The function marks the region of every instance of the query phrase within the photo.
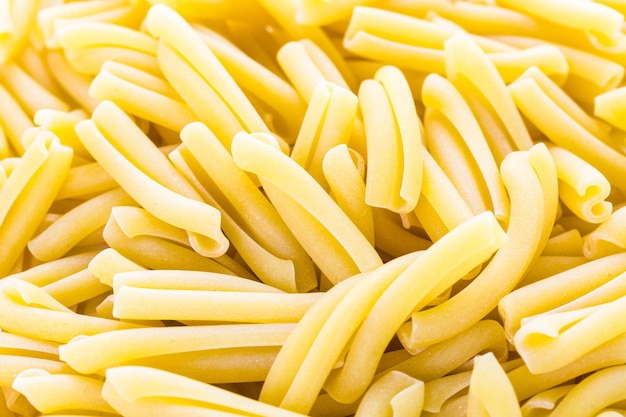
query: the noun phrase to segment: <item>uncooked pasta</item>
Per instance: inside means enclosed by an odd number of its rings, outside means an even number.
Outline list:
[[[621,0],[20,0],[0,0],[0,417],[79,416],[477,417],[626,416],[626,89],[626,5]]]

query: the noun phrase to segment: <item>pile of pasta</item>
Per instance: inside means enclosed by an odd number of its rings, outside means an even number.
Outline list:
[[[626,3],[622,0],[90,0],[0,0],[0,416],[395,416],[525,416],[626,416],[626,87],[622,87],[626,62]]]

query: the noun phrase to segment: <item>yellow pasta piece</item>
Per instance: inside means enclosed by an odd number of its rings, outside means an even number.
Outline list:
[[[583,256],[583,243],[579,232],[576,228],[553,236],[547,241],[541,254],[544,256]]]
[[[5,276],[9,272],[47,212],[67,174],[72,156],[72,150],[60,144],[54,136],[42,133],[29,147],[23,158],[19,161],[0,191],[0,250],[3,254],[3,258],[0,262],[0,276]]]
[[[609,181],[613,185],[620,189],[626,187],[623,180],[626,173],[626,157],[616,151],[598,139],[586,130],[566,113],[543,91],[538,83],[531,79],[523,79],[513,83],[509,87],[517,106],[528,119],[536,126],[553,142],[559,146],[573,153],[598,169]]]
[[[469,390],[467,412],[467,417],[493,416],[522,416],[515,393],[504,371],[493,355],[489,353],[488,354],[476,357],[474,361],[474,369],[472,373]]]
[[[61,374],[51,374],[43,370],[33,369],[20,373],[13,382],[12,387],[25,396],[36,409],[44,413],[51,413],[61,411],[80,410],[107,413],[116,413],[100,394],[104,383],[99,380],[84,376]]]
[[[103,398],[119,412],[126,416],[143,416],[147,415],[178,416],[209,415],[218,412],[244,416],[248,415],[262,417],[298,417],[303,415],[256,401],[211,385],[204,384],[178,375],[145,367],[137,367],[129,366],[109,369],[102,392]]]
[[[424,399],[424,383],[398,371],[391,371],[373,383],[363,397],[356,412],[355,417],[382,416],[407,417],[417,417],[421,415],[422,407]]]
[[[620,207],[611,214],[606,221],[602,223],[593,231],[584,237],[583,244],[583,251],[586,257],[593,259],[597,259],[606,256],[622,252],[626,245],[626,235],[624,235],[622,225],[626,218],[626,207]]]
[[[498,306],[501,315],[504,320],[507,337],[511,338],[518,331],[522,318],[533,316],[553,309],[570,302],[584,295],[605,284],[620,274],[626,266],[626,257],[622,254],[617,254],[604,257],[564,271],[509,293],[501,299]]]
[[[174,175],[166,180],[165,172],[175,174],[175,169],[149,141],[148,138],[144,138],[136,126],[117,108],[109,101],[98,107],[101,111],[93,115],[94,119],[77,123],[76,130],[85,146],[129,195],[154,215],[164,221],[188,231],[189,243],[199,252],[208,256],[218,256],[224,253],[228,246],[228,242],[219,228],[220,216],[219,211],[205,203],[201,202],[200,198],[182,176]],[[139,161],[125,158],[124,146],[129,146],[130,137],[136,138],[134,143],[146,152]],[[148,157],[163,159],[159,167],[152,164],[149,173],[142,171],[140,167],[144,167]],[[120,132],[130,133],[124,145],[121,144]],[[115,126],[104,121],[118,120]],[[170,205],[162,204],[169,199]],[[195,223],[194,219],[204,219]],[[168,171],[156,171],[155,168]],[[166,186],[174,187],[175,191]]]
[[[116,329],[132,328],[137,326],[127,323],[80,315],[73,312],[53,298],[43,290],[27,282],[13,279],[5,278],[0,289],[0,310],[2,314],[1,326],[6,331],[24,336],[59,342],[66,342],[77,335],[86,334],[93,334],[110,331]]]
[[[182,141],[205,174],[196,169],[193,174],[202,177],[202,187],[206,189],[228,219],[224,221],[225,232],[233,242],[233,246],[241,252],[244,259],[263,281],[290,292],[305,292],[315,287],[317,282],[312,263],[304,250],[279,216],[278,212],[262,194],[247,174],[236,163],[215,135],[203,124],[197,123],[185,127],[181,134]],[[232,223],[244,232],[247,238],[252,240],[268,253],[263,255],[251,253],[249,243],[235,239]],[[271,267],[268,258],[274,258],[283,265],[279,268],[275,263]],[[193,162],[187,157],[186,163]]]
[[[548,415],[555,407],[558,401],[559,401],[574,387],[573,383],[569,385],[564,385],[544,391],[532,397],[521,406],[522,415],[525,417],[530,417]]]
[[[524,359],[531,372],[542,373],[549,372],[567,365],[611,339],[624,333],[620,320],[626,300],[622,298],[600,305],[566,312],[550,313],[544,315],[527,318],[522,320],[522,325],[515,335],[514,342],[517,350]],[[564,349],[563,346],[571,346],[571,349]]]
[[[548,2],[536,1],[500,0],[501,4],[510,7],[564,26],[582,30],[587,34],[592,42],[606,46],[617,46],[620,40],[621,28],[625,18],[620,13],[608,7],[598,3],[590,3],[578,0],[574,2],[569,2],[561,0],[556,0]]]
[[[87,201],[66,213],[29,242],[28,247],[31,253],[40,260],[49,261],[61,258],[83,239],[105,225],[114,206],[120,205],[124,206],[133,205],[134,201],[122,190],[117,188]]]
[[[257,323],[297,323],[310,307],[314,303],[321,297],[321,293],[301,294],[261,293],[237,291],[218,291],[174,289],[157,289],[137,288],[123,284],[116,292],[113,314],[115,318],[135,320],[221,321],[226,322]],[[274,307],[278,305],[282,306],[278,310]]]
[[[111,288],[103,283],[89,271],[85,269],[42,287],[42,289],[61,303],[66,306],[71,307],[97,296],[103,294],[110,292]]]
[[[22,155],[24,152],[24,146],[21,142],[21,132],[34,126],[27,115],[13,96],[0,83],[0,126],[2,126],[3,134],[7,141],[4,152],[8,155]]]
[[[92,258],[88,265],[88,270],[104,284],[110,287],[113,287],[114,277],[117,273],[133,271],[141,271],[145,269],[141,266],[131,261],[112,248],[107,248],[97,253],[97,255]]]
[[[27,270],[17,273],[11,275],[11,278],[23,280],[38,286],[43,286],[56,281],[64,277],[75,273],[85,268],[98,252],[92,251],[70,256],[64,257],[52,262],[47,262],[37,266],[32,267]]]
[[[60,140],[62,144],[70,147],[73,149],[75,156],[79,156],[93,162],[93,158],[83,146],[75,132],[74,127],[78,122],[88,117],[80,110],[68,112],[43,108],[36,112],[33,119],[37,127],[25,130],[22,135],[22,142],[25,143],[31,142],[42,130],[48,130],[55,134]]]
[[[103,65],[91,84],[89,90],[90,95],[102,101],[109,100],[115,103],[126,112],[179,132],[185,125],[197,120],[197,116],[193,113],[187,104],[183,102],[175,91],[162,79],[139,69],[112,61],[107,61]],[[152,106],[145,106],[140,103],[152,102]]]
[[[119,186],[117,183],[98,162],[94,162],[70,168],[65,181],[62,186],[57,195],[55,200],[60,200],[78,198],[87,198],[113,189]]]
[[[260,24],[265,23],[271,23],[271,18],[267,13],[256,1],[244,0],[233,3],[228,0],[221,0],[217,1],[211,0],[148,0],[147,3],[152,4],[164,4],[174,9],[180,14],[187,19],[196,19],[203,20],[208,19],[225,20],[229,19],[238,20],[250,20]]]
[[[238,84],[246,91],[250,92],[265,104],[276,111],[272,114],[280,120],[274,121],[277,129],[283,128],[287,135],[286,140],[291,141],[296,135],[305,112],[305,106],[296,89],[276,74],[247,55],[225,38],[203,26],[194,26],[201,38],[210,48]]]
[[[241,130],[251,132],[269,130],[257,112],[217,58],[188,23],[173,10],[166,6],[158,4],[150,8],[145,23],[150,33],[158,39],[157,54],[159,65],[165,76],[198,117],[209,126],[223,143],[229,144],[232,136]]]
[[[359,230],[306,171],[296,163],[270,144],[264,142],[257,136],[240,133],[233,140],[232,153],[235,161],[242,169],[258,175],[270,200],[274,203],[276,209],[302,245],[322,271],[333,283],[359,272],[373,269],[381,264],[380,258],[371,245]],[[304,228],[303,218],[310,219]],[[310,226],[314,224],[313,234]],[[329,244],[320,245],[321,241]]]
[[[428,134],[430,126],[427,121],[434,119],[438,125],[449,126],[453,129],[447,129],[459,153],[466,156],[467,165],[452,162],[450,157],[446,158],[447,149],[440,146],[444,140],[441,136],[434,133],[427,144],[431,153],[449,175],[475,213],[483,211],[487,209],[492,210],[498,219],[506,223],[509,216],[509,202],[499,174],[498,168],[480,128],[469,107],[459,92],[449,81],[433,73],[426,78],[422,91],[422,100],[426,106],[425,127]],[[473,183],[458,183],[464,179],[454,172],[454,166],[465,165],[469,171],[469,177],[475,177]],[[463,175],[464,171],[457,171]]]
[[[626,125],[623,121],[624,113],[624,103],[626,95],[626,88],[622,87],[608,91],[596,96],[594,99],[594,115],[608,122],[612,125],[618,127],[619,129],[626,130]]]
[[[421,132],[410,90],[402,72],[395,67],[385,66],[377,71],[374,80],[363,81],[359,90],[359,104],[363,116],[367,146],[366,203],[371,206],[378,207],[401,213],[408,213],[416,207],[420,192],[422,179]]]
[[[95,109],[100,101],[90,96],[88,92],[92,77],[77,72],[70,64],[64,56],[62,52],[54,50],[48,50],[45,56],[48,66],[54,69],[53,76],[56,82],[61,86],[65,93],[90,113]]]
[[[29,31],[36,19],[38,8],[38,0],[26,0],[28,1],[15,2],[3,1],[0,20],[0,64],[4,64],[9,61],[22,47],[26,40]]]
[[[456,35],[445,42],[444,47],[446,55],[445,61],[447,77],[457,88],[469,105],[480,125],[494,155],[499,164],[511,150],[528,150],[532,145],[531,140],[512,99],[506,90],[504,82],[493,65],[475,44],[465,36]]]
[[[323,159],[330,149],[341,144],[345,145],[349,142],[357,111],[358,99],[353,93],[335,84],[321,80],[316,86],[312,95],[299,132],[290,155],[292,159],[308,171],[322,186],[327,186],[322,170]]]
[[[111,331],[93,336],[77,338],[60,347],[60,357],[73,368],[84,374],[93,373],[130,360],[176,353],[242,347],[281,346],[295,326],[294,324],[235,324],[231,325],[187,326],[155,328],[129,329],[117,331]]]
[[[34,368],[44,370],[51,373],[58,374],[70,374],[75,373],[69,365],[57,360],[32,357],[21,355],[10,355],[0,354],[0,364],[2,365],[0,373],[0,388],[10,387],[17,376],[22,372]]]

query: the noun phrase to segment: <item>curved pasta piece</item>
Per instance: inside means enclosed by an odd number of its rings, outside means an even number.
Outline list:
[[[106,61],[114,61],[135,67],[155,75],[159,75],[159,67],[156,57],[157,41],[147,34],[119,25],[101,22],[77,22],[55,30],[55,38],[63,49],[68,62],[80,73],[90,75],[96,75]]]
[[[72,410],[88,411],[104,413],[115,413],[114,409],[101,397],[103,382],[86,376],[62,374],[51,374],[44,370],[32,369],[21,372],[14,380],[12,386],[15,390],[25,396],[32,405],[39,411],[43,413],[52,413]]]
[[[89,86],[89,94],[95,98],[104,101],[108,100],[113,102],[126,112],[176,131],[180,131],[185,125],[197,120],[197,116],[193,113],[187,104],[182,101],[178,95],[166,81],[149,73],[133,67],[113,61],[106,61]],[[149,107],[141,103],[152,103]]]
[[[372,208],[365,203],[365,184],[363,178],[365,170],[365,162],[362,156],[344,144],[333,147],[323,156],[322,169],[325,179],[328,184],[333,197],[339,206],[359,229],[370,243],[374,243],[375,229]]]
[[[21,133],[34,126],[29,117],[11,93],[0,83],[0,123],[3,129],[3,133],[6,143],[3,152],[8,155],[20,155],[24,154],[25,148],[21,141]]]
[[[475,185],[478,189],[472,194],[477,194],[478,200],[486,199],[486,208],[493,211],[496,217],[504,223],[508,222],[509,212],[509,202],[495,161],[484,136],[477,121],[474,117],[470,108],[453,84],[439,75],[433,74],[427,77],[422,88],[422,101],[426,107],[425,126],[428,136],[428,118],[437,115],[441,116],[451,125],[453,132],[449,132],[457,148],[464,148],[457,151],[465,156],[465,161],[471,176],[476,178]],[[441,161],[440,166],[446,159],[446,150],[438,146],[443,142],[437,134],[433,134],[427,145],[432,155]],[[463,180],[454,175],[454,165],[460,165],[457,158],[456,163],[450,161],[445,164],[452,180],[458,182]],[[472,193],[458,184],[457,188],[462,193]],[[466,196],[466,201],[471,199]]]
[[[90,114],[97,106],[99,101],[90,96],[88,92],[92,77],[78,72],[69,63],[62,52],[57,50],[50,50],[45,56],[48,67],[55,69],[52,75],[54,79],[66,94],[79,104],[85,110]]]
[[[317,85],[321,82],[330,82],[350,92],[350,88],[342,75],[322,49],[310,40],[306,39],[298,41],[292,41],[287,43],[281,47],[277,54],[277,60],[280,66],[300,95],[303,100],[308,103],[312,100]]]
[[[485,212],[474,217],[456,228],[434,244],[393,281],[369,312],[353,338],[343,367],[332,372],[324,386],[327,392],[335,398],[350,402],[358,398],[374,376],[375,368],[387,345],[411,311],[418,310],[435,298],[451,285],[484,261],[496,250],[504,244],[507,238],[491,212]],[[456,253],[460,255],[452,263],[448,253]],[[439,271],[436,275],[428,272],[435,269]],[[399,294],[414,294],[410,297],[400,296]],[[377,338],[372,338],[371,334],[377,334]]]
[[[36,127],[25,130],[22,136],[22,143],[31,143],[38,134],[45,130],[52,132],[58,137],[62,144],[70,147],[73,149],[75,156],[79,156],[93,162],[93,158],[83,146],[74,130],[75,124],[87,117],[81,110],[69,112],[43,108],[35,112],[33,119]]]
[[[447,78],[463,95],[478,121],[498,163],[512,150],[528,150],[532,145],[532,141],[509,93],[504,82],[495,67],[477,45],[466,36],[456,35],[445,41],[444,47],[446,55],[445,61]]]
[[[583,220],[590,223],[601,223],[607,220],[612,212],[612,204],[605,199],[610,195],[611,188],[609,182],[597,169],[572,153],[562,148],[554,146],[547,147],[555,163],[559,180],[559,197],[569,209]]]
[[[84,199],[94,195],[100,194],[118,187],[117,183],[106,171],[100,164],[94,162],[82,165],[71,167],[63,184],[56,197],[56,201],[73,198]]]
[[[472,371],[463,372],[445,376],[425,383],[425,390],[423,411],[433,413],[440,413],[447,402],[457,394],[469,387]]]
[[[382,263],[375,250],[359,230],[315,180],[294,161],[275,148],[256,136],[241,132],[233,138],[232,150],[233,158],[240,168],[258,175],[270,199],[285,222],[313,260],[333,283],[359,272],[374,269]]]
[[[504,371],[492,353],[476,357],[474,361],[474,368],[472,372],[469,389],[467,412],[467,417],[491,417],[502,416],[521,417],[522,415],[514,390]]]
[[[30,357],[43,359],[56,360],[58,359],[58,350],[59,344],[57,343],[26,337],[4,332],[0,332],[0,352],[4,355],[16,354],[25,357]],[[1,386],[5,386],[5,384],[0,384]]]
[[[432,245],[432,241],[418,236],[410,230],[405,228],[396,214],[383,209],[373,209],[373,215],[375,242],[375,247],[385,253],[395,257],[403,256],[410,253],[424,250]]]
[[[106,369],[121,363],[137,359],[186,352],[195,352],[208,350],[243,347],[281,346],[296,325],[290,324],[247,324],[169,327],[132,329],[108,332],[93,336],[76,338],[60,347],[60,358],[78,371],[87,374]]]
[[[594,115],[604,120],[622,130],[626,130],[626,124],[624,121],[626,114],[624,111],[626,99],[626,87],[620,87],[603,93],[598,95],[594,98]]]
[[[417,204],[421,189],[422,175],[422,151],[421,131],[412,96],[406,79],[400,70],[391,66],[384,66],[377,71],[373,80],[364,80],[359,90],[359,104],[363,117],[367,147],[367,165],[365,201],[370,206],[383,208],[400,213],[407,213],[413,210]]]
[[[418,417],[421,415],[424,398],[424,383],[398,371],[391,371],[383,376],[371,385],[364,395],[355,414],[355,417],[377,417],[382,416],[405,417]]]
[[[624,179],[626,175],[626,157],[610,147],[587,131],[564,111],[543,91],[538,83],[532,79],[522,79],[514,82],[509,87],[517,106],[525,116],[553,142],[583,159],[598,169],[609,181],[613,185],[621,189],[625,189]]]
[[[47,262],[40,265],[34,266],[24,271],[10,275],[11,278],[20,279],[41,287],[56,281],[62,278],[80,271],[86,268],[90,262],[99,251],[91,251],[75,255],[69,256],[61,258],[55,261]]]
[[[525,416],[541,415],[550,413],[556,406],[559,401],[572,390],[575,385],[571,384],[569,385],[564,385],[544,391],[528,399],[521,407],[522,415]]]
[[[327,184],[324,177],[322,168],[323,160],[328,151],[335,146],[348,144],[352,133],[358,107],[358,99],[353,93],[333,83],[322,81],[316,85],[308,106],[297,137],[290,155],[292,159],[305,168],[318,183],[326,188]]]
[[[626,399],[626,395],[623,391],[622,387],[626,384],[626,365],[616,366],[597,371],[586,378],[570,390],[552,412],[551,416],[556,417],[562,417],[575,414],[582,416],[594,416],[599,414],[603,409]]]
[[[224,144],[229,144],[234,134],[242,130],[250,132],[259,131],[268,131],[267,126],[239,87],[210,49],[188,23],[172,9],[162,4],[156,4],[149,9],[145,23],[149,32],[159,40],[157,48],[157,58],[161,69],[166,78],[203,122],[207,123]]]
[[[7,2],[3,5],[2,16],[0,19],[0,64],[3,64],[11,60],[18,52],[25,42],[30,28],[36,20],[38,9],[38,0],[28,0],[15,3],[11,2]]]
[[[204,26],[197,26],[193,28],[198,32],[202,40],[206,43],[239,85],[245,90],[250,92],[257,98],[275,111],[273,115],[281,120],[282,124],[277,124],[276,128],[280,128],[286,125],[287,141],[292,140],[297,134],[306,110],[305,104],[294,87],[279,76],[247,55],[224,37]],[[259,17],[255,16],[255,22]]]
[[[165,186],[151,175],[142,170],[145,165],[134,158],[142,154],[125,154],[116,148],[116,142],[119,143],[121,137],[112,135],[107,138],[106,133],[112,126],[103,129],[104,120],[112,121],[105,114],[100,124],[88,119],[77,124],[76,131],[84,145],[107,171],[133,199],[157,217],[164,221],[188,231],[189,243],[200,253],[206,256],[220,256],[228,249],[228,242],[220,229],[220,214],[218,210],[201,201],[191,186],[179,174],[172,178],[176,184],[175,191]],[[164,158],[157,149],[146,146],[146,137],[142,144],[142,149],[152,152],[140,156],[144,158],[151,154]],[[167,172],[176,172],[165,158],[162,167],[169,168]],[[191,197],[175,192],[182,189],[184,194],[191,190],[195,195]],[[98,109],[107,110],[109,106],[105,106]],[[153,164],[150,169],[154,170],[157,166]],[[162,180],[164,172],[158,178]],[[163,204],[168,200],[170,204]],[[141,137],[135,134],[138,140]]]
[[[88,270],[85,269],[48,284],[42,287],[44,291],[53,297],[62,304],[69,307],[78,305],[80,303],[91,299],[94,297],[110,292],[111,288],[103,283]]]
[[[28,247],[30,252],[39,259],[45,261],[51,261],[61,258],[83,239],[106,224],[112,209],[116,206],[126,206],[133,205],[134,201],[122,189],[118,188],[93,198],[67,212],[29,242]]]
[[[19,335],[64,343],[78,335],[88,335],[120,329],[138,327],[133,324],[82,315],[73,312],[53,298],[43,290],[27,282],[14,279],[5,278],[0,287],[0,325],[3,330]]]
[[[583,251],[586,257],[593,259],[597,259],[606,256],[622,252],[626,245],[626,235],[624,231],[623,225],[626,220],[626,207],[620,207],[611,214],[606,221],[602,223],[593,231],[583,238]]]
[[[193,290],[179,289],[157,289],[139,288],[123,285],[116,292],[113,316],[123,320],[167,320],[190,321],[209,321],[241,323],[297,323],[310,307],[317,302],[322,294],[318,293],[302,294],[266,293],[235,291]],[[280,309],[275,308],[280,305]]]
[[[620,319],[626,308],[626,298],[622,297],[616,300],[596,306],[571,311],[552,313],[532,317],[522,320],[522,325],[515,335],[514,342],[517,350],[524,359],[531,372],[542,373],[553,371],[567,365],[606,342],[626,332],[626,328]],[[564,346],[573,347],[565,350]]]
[[[542,256],[583,256],[583,242],[580,233],[577,229],[572,229],[562,233],[554,234],[546,243],[542,252],[541,251]]]
[[[98,253],[88,264],[88,269],[100,282],[112,288],[114,284],[114,276],[118,273],[130,271],[141,271],[146,269],[139,265],[138,265],[122,255],[114,249],[110,248],[106,248]]]
[[[306,292],[317,286],[316,275],[310,258],[280,217],[278,212],[261,192],[246,172],[236,165],[235,161],[213,133],[202,123],[195,123],[185,127],[181,134],[181,140],[193,157],[187,158],[184,150],[179,148],[180,154],[209,196],[223,212],[224,228],[226,233],[245,260],[263,281],[290,292]],[[252,244],[260,246],[261,250],[267,252],[252,251],[247,240],[252,240]],[[278,267],[267,258],[273,258],[284,266]]]
[[[498,251],[481,273],[465,288],[445,302],[428,310],[416,311],[412,314],[411,321],[400,328],[398,335],[403,344],[409,348],[413,349],[443,340],[471,326],[487,315],[493,308],[497,307],[499,300],[513,289],[536,258],[547,241],[555,219],[557,202],[557,182],[555,169],[547,149],[542,145],[537,145],[528,151],[519,151],[508,155],[501,167],[501,173],[511,201],[511,216],[507,231],[509,239]]]
[[[601,258],[564,271],[516,290],[504,296],[498,303],[499,312],[504,321],[507,337],[510,341],[519,328],[523,318],[538,315],[573,301],[600,287],[619,275],[626,267],[626,254],[617,254]]]
[[[48,359],[19,355],[14,355],[0,354],[0,364],[1,368],[0,377],[0,387],[10,387],[17,376],[22,372],[32,369],[38,369],[55,374],[71,374],[76,372],[70,366],[65,363],[55,359]]]
[[[219,413],[228,413],[232,415],[268,417],[303,417],[301,415],[248,398],[217,387],[167,372],[145,367],[131,366],[108,369],[102,393],[103,398],[119,412],[126,416],[137,417],[153,413],[157,413],[162,416],[207,416]]]
[[[493,320],[481,320],[470,328],[450,338],[418,351],[412,351],[413,356],[390,368],[403,372],[413,377],[427,382],[444,376],[454,371],[461,371],[465,369],[475,355],[489,351],[495,355],[498,360],[504,361],[508,355],[508,349],[502,326]]]
[[[546,3],[539,0],[528,1],[516,0],[502,0],[500,3],[508,7],[519,10],[529,14],[563,26],[583,30],[589,37],[592,42],[606,46],[617,46],[620,42],[621,28],[625,18],[619,12],[599,3],[577,2],[573,4],[564,0],[559,0]]]
[[[30,145],[24,155],[17,163],[4,184],[0,190],[0,251],[3,255],[0,261],[0,276],[6,276],[9,272],[44,218],[63,182],[69,170],[73,154],[71,149],[60,144],[58,139],[51,133],[42,132]]]
[[[227,258],[225,254],[217,258],[208,258],[197,253],[189,247],[184,231],[161,221],[142,210],[134,207],[115,207],[103,231],[103,238],[109,246],[133,262],[151,269],[183,269],[215,272],[236,275],[235,271],[230,270],[234,265],[225,266],[221,264]],[[250,277],[252,275],[240,266],[236,269],[237,275]]]

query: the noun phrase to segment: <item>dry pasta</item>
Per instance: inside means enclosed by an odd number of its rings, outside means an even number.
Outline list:
[[[621,1],[332,0],[70,0],[0,1],[0,417],[77,416],[400,416],[423,417],[625,415],[626,312],[626,132],[623,81],[626,57],[625,8]]]

